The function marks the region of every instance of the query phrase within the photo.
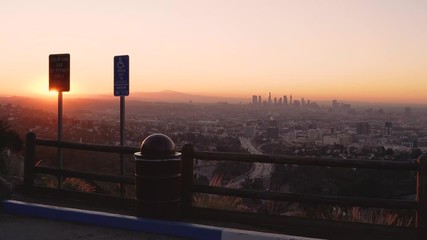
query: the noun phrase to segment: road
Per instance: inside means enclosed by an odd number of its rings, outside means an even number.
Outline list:
[[[241,185],[245,180],[247,178],[253,179],[258,178],[262,178],[266,181],[263,182],[266,183],[274,169],[272,164],[258,163],[253,163],[253,165],[250,171],[242,175],[237,177],[231,182],[227,185],[227,187],[232,188],[240,188]],[[248,138],[239,137],[240,143],[241,141],[241,146],[249,151],[249,153],[254,154],[262,154],[261,150],[260,152],[255,146],[254,147]]]

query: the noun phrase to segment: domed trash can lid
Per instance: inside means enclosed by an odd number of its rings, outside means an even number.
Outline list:
[[[175,151],[175,144],[168,136],[164,134],[157,133],[149,136],[144,140],[141,144],[140,152],[137,152],[133,155],[137,158],[148,159],[159,159],[174,158],[178,157],[182,154]]]

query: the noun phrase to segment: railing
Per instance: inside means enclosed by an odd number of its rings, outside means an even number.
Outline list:
[[[56,194],[60,196],[64,196],[89,200],[93,200],[112,205],[117,205],[117,203],[121,205],[134,206],[134,199],[128,199],[121,197],[110,196],[102,194],[91,194],[72,191],[66,191],[62,189],[59,189],[59,183],[57,189],[43,188],[34,186],[34,181],[36,174],[43,174],[55,176],[59,179],[70,177],[83,179],[91,181],[103,181],[113,183],[133,185],[135,184],[134,177],[114,175],[110,175],[94,173],[47,167],[36,166],[36,146],[42,146],[66,149],[82,150],[100,152],[132,154],[140,149],[135,147],[119,146],[106,145],[86,144],[62,141],[59,145],[58,140],[38,139],[34,133],[31,132],[26,135],[26,147],[24,169],[24,186],[26,190],[32,191],[36,190],[40,192],[51,194]]]
[[[181,206],[183,210],[183,216],[188,219],[207,219],[211,221],[232,221],[244,224],[251,224],[256,226],[269,227],[274,231],[285,232],[289,234],[306,235],[314,237],[323,237],[331,239],[341,239],[347,235],[346,239],[356,239],[370,235],[371,239],[384,239],[384,235],[388,239],[427,239],[427,156],[422,156],[415,162],[376,161],[368,160],[343,160],[328,158],[261,155],[230,153],[204,152],[195,152],[191,145],[187,144],[181,149],[182,157],[182,189]],[[235,189],[194,184],[194,159],[209,161],[232,161],[237,162],[304,165],[313,166],[367,169],[413,171],[417,172],[416,200],[401,200],[369,198],[361,198],[288,193]],[[343,206],[356,206],[374,208],[405,209],[416,212],[415,228],[407,227],[395,227],[372,224],[344,223],[332,221],[284,216],[259,214],[213,209],[201,208],[193,206],[193,194],[211,194],[254,199],[316,204],[325,204]],[[112,146],[61,142],[60,146],[56,140],[37,139],[34,133],[28,133],[26,140],[25,173],[24,183],[27,188],[32,188],[35,174],[48,174],[60,177],[74,177],[92,180],[99,180],[125,184],[134,184],[134,177],[102,175],[93,173],[86,173],[61,169],[56,169],[34,166],[36,145],[43,146],[116,153],[134,153],[140,149],[132,147]]]

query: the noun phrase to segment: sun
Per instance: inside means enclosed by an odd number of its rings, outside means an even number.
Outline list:
[[[57,91],[49,91],[49,83],[47,79],[43,78],[35,78],[34,80],[29,83],[27,89],[26,89],[29,94],[37,97],[46,98],[54,98],[58,95]]]

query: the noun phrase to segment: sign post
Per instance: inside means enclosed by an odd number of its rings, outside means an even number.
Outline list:
[[[68,92],[70,89],[70,54],[50,54],[49,57],[49,91],[58,91],[58,151],[59,169],[62,169],[63,165],[62,161],[61,146],[62,136],[63,130],[62,126],[63,106],[63,97],[62,92]],[[58,188],[61,188],[62,181],[61,177],[58,177]]]
[[[115,56],[114,59],[114,96],[118,96],[122,97],[130,95],[129,94],[129,56],[127,55],[123,55],[119,56]]]
[[[129,56],[127,55],[114,56],[114,96],[120,96],[120,146],[124,146],[125,134],[125,96],[129,96]],[[120,155],[120,173],[123,177],[124,171],[123,152]],[[120,186],[121,192],[121,196],[125,195],[124,194],[123,184],[121,182]]]

